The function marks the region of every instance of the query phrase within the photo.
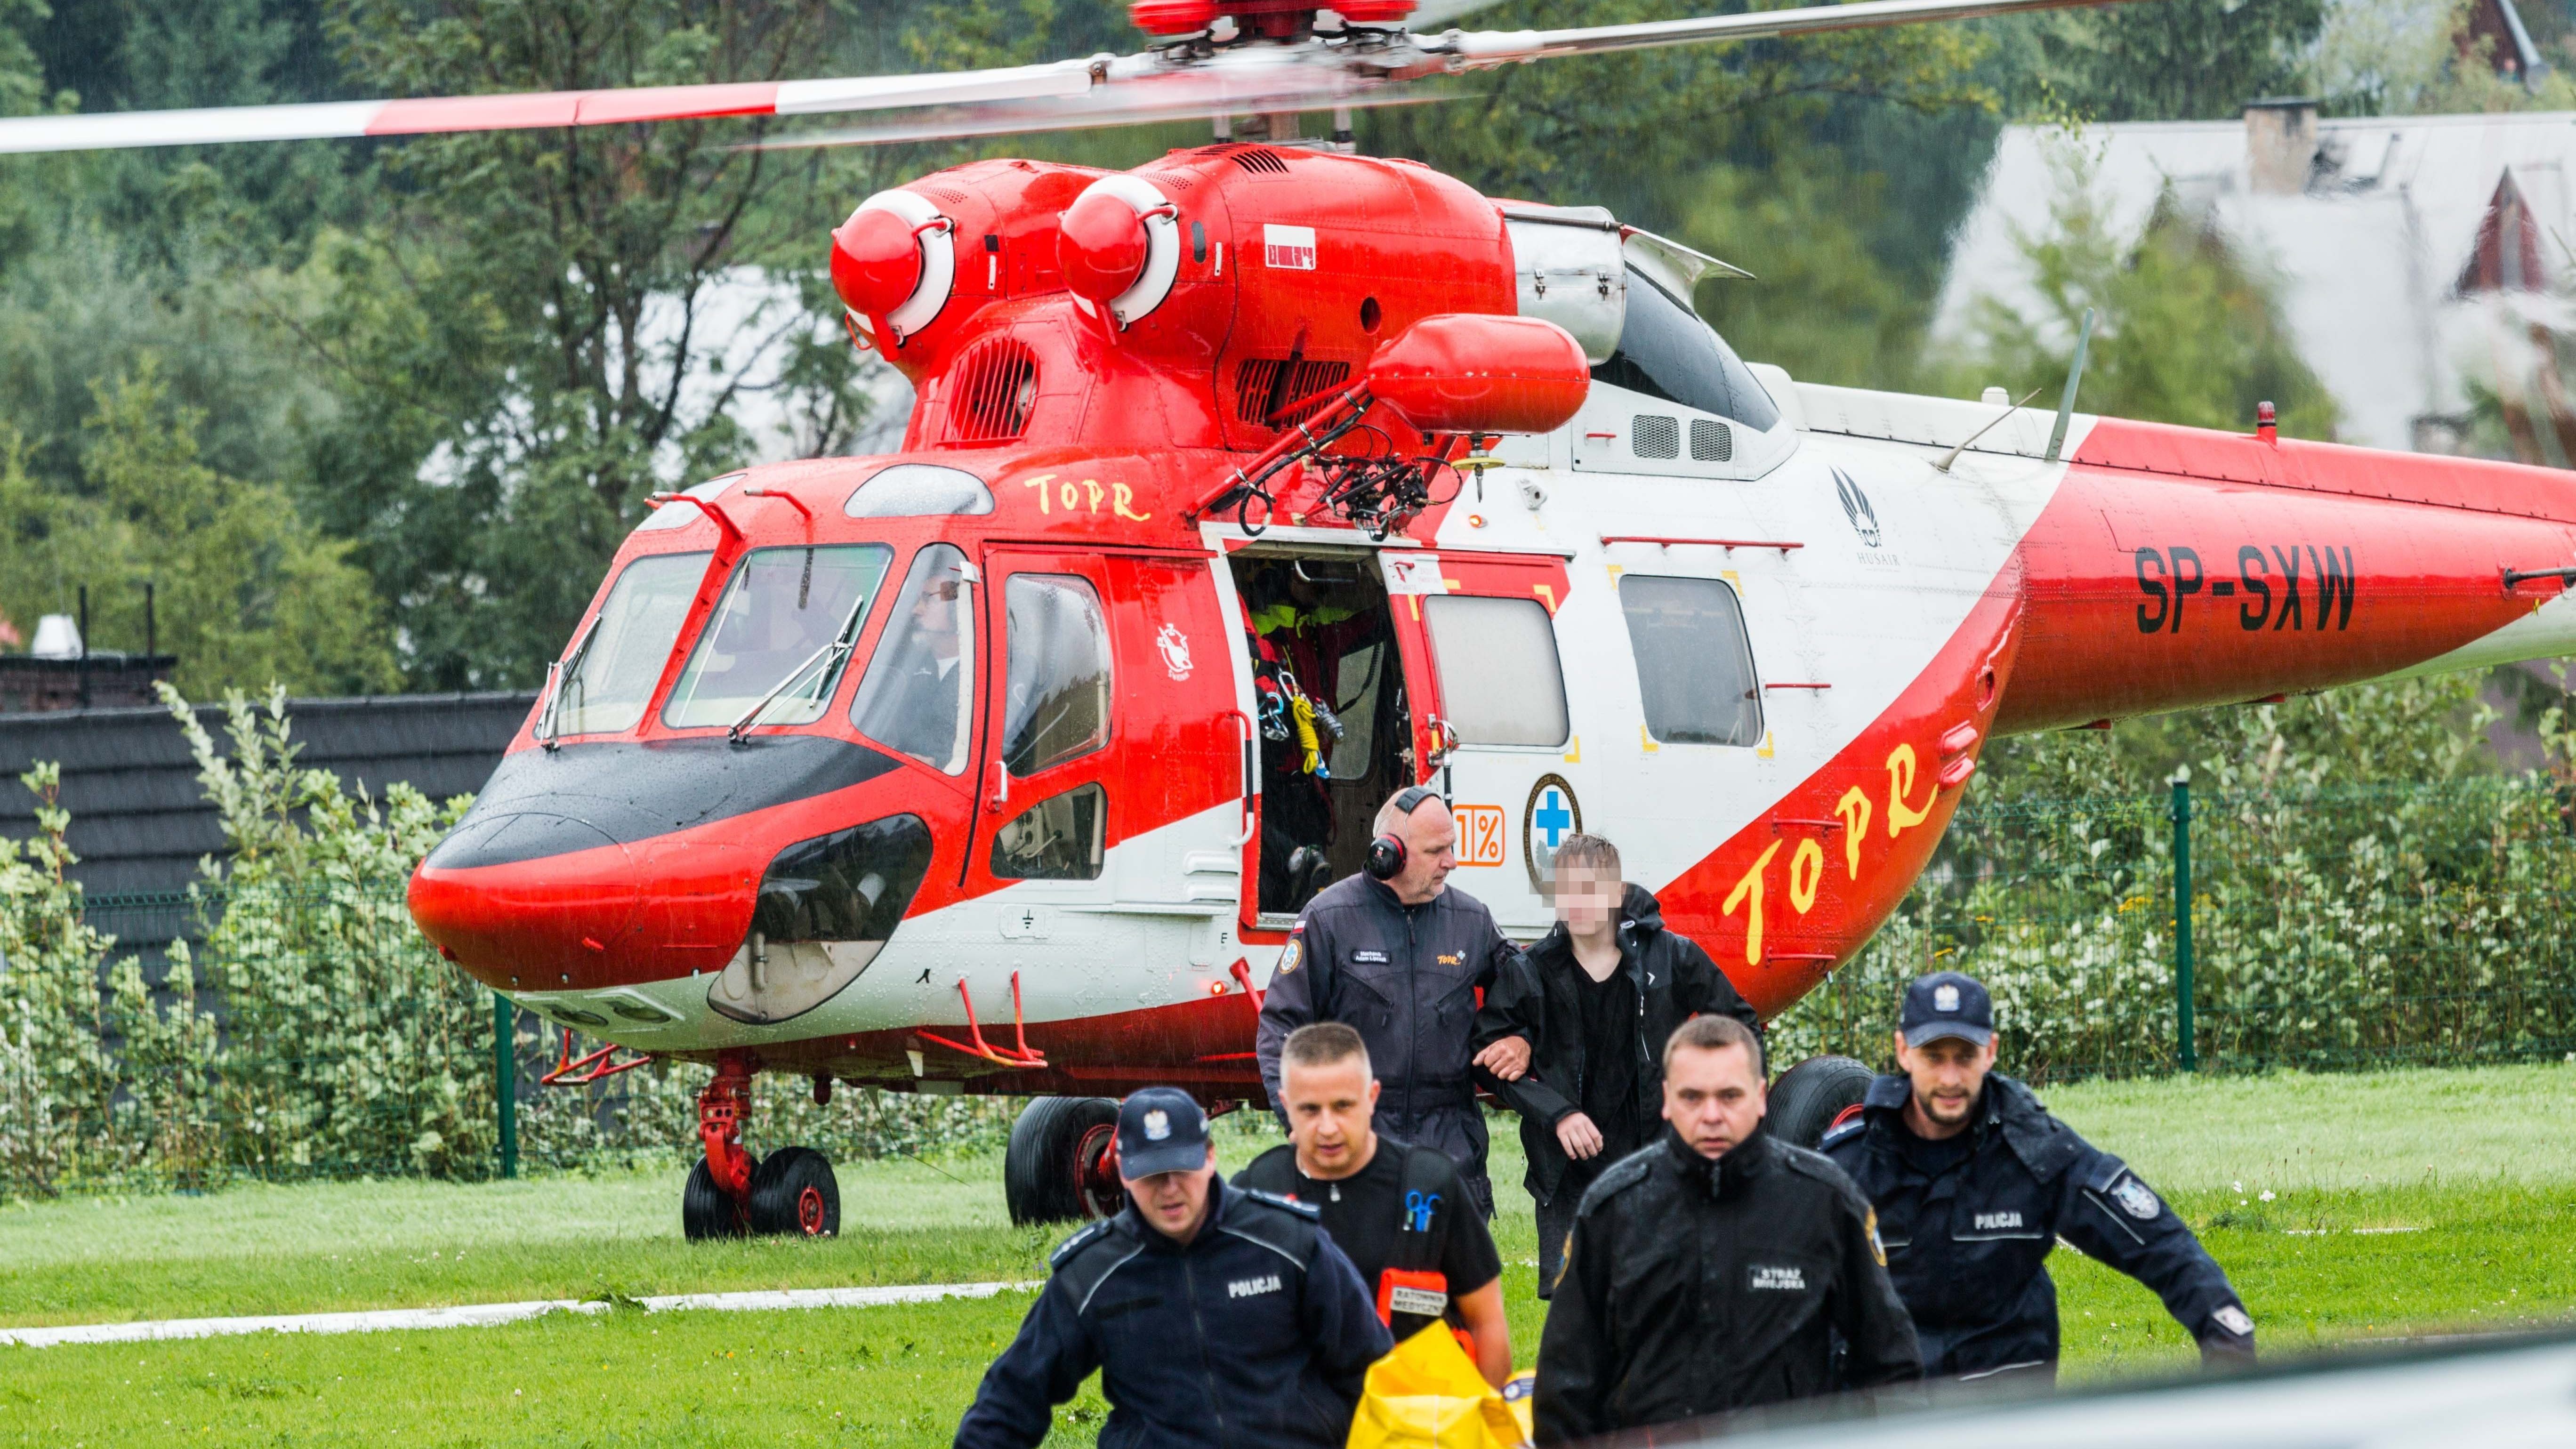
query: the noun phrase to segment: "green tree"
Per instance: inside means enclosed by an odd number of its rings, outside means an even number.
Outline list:
[[[2012,108],[2018,114],[2047,109],[2050,97],[2063,98],[2088,118],[2103,121],[2207,119],[2237,115],[2249,100],[2298,92],[2306,77],[2306,66],[2329,10],[2325,0],[2155,0],[2151,3],[2064,10],[2002,22],[1996,30],[2015,57]]]
[[[1976,300],[1970,324],[1974,337],[1961,381],[2006,382],[2014,394],[2065,378],[2083,312],[2098,312],[2080,399],[2084,409],[2106,415],[2243,431],[2262,400],[2276,403],[2282,430],[2309,437],[2332,437],[2335,403],[2296,351],[2272,283],[2256,259],[2244,258],[2202,217],[2191,215],[2167,191],[2140,232],[2131,236],[2113,224],[2093,183],[2092,160],[2069,137],[2058,173],[2061,187],[2048,228],[2017,238],[2038,304],[2034,314],[1987,294]]]
[[[1902,387],[1911,376],[1932,293],[1922,279],[1889,269],[1869,246],[1869,231],[1882,213],[1886,179],[1879,173],[1850,174],[1832,149],[1808,148],[1766,170],[1722,164],[1707,171],[1680,228],[1680,238],[1755,273],[1753,280],[1711,278],[1695,298],[1702,314],[1746,357],[1779,364],[1803,380],[1851,386]]]
[[[756,119],[419,138],[384,152],[382,208],[361,235],[326,238],[306,272],[322,304],[280,303],[341,400],[314,435],[305,501],[332,532],[355,539],[406,640],[405,672],[417,687],[526,687],[560,648],[610,556],[657,489],[733,467],[751,446],[734,416],[747,376],[716,372],[731,342],[714,315],[724,288],[759,278],[801,282],[820,274],[827,227],[905,159],[872,151],[778,152],[756,149],[771,123]],[[863,53],[834,24],[850,14],[824,0],[421,0],[339,0],[330,23],[346,67],[393,95],[427,95],[762,80],[807,75]],[[837,330],[836,313],[786,310],[754,324],[790,335]],[[848,375],[809,357],[799,380],[819,389],[846,389]],[[890,4],[861,14],[879,41],[897,30]],[[804,288],[808,306],[828,306],[822,287]]]
[[[1448,171],[1489,194],[1564,204],[1604,204],[1629,222],[1662,231],[1678,225],[1711,163],[1729,161],[1763,170],[1771,151],[1799,140],[1839,102],[1865,102],[1929,112],[1994,104],[1994,96],[1974,75],[1988,42],[1974,27],[1931,25],[1724,46],[1694,46],[1558,60],[1477,75],[1450,101],[1364,113],[1358,133],[1371,154],[1413,157]],[[1653,0],[1518,0],[1476,12],[1473,25],[1501,29],[1604,24],[1705,13],[1707,5]]]
[[[154,585],[160,647],[179,656],[178,678],[192,688],[276,681],[300,692],[341,695],[389,688],[396,675],[374,595],[364,575],[347,561],[348,545],[322,538],[278,485],[228,478],[198,457],[202,414],[173,404],[149,358],[136,375],[97,385],[78,488],[57,487],[27,471],[24,446],[12,435],[0,443],[0,579],[0,612],[19,620],[70,609],[80,586],[91,590],[94,647],[142,647],[145,584]]]

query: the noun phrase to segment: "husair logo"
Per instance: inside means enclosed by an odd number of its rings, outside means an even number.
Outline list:
[[[1874,549],[1881,547],[1880,527],[1871,503],[1856,482],[1841,469],[1832,469],[1839,501],[1861,542],[1867,547]]]

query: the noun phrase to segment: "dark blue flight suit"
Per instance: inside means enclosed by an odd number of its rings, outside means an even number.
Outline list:
[[[957,1449],[1033,1449],[1049,1436],[1054,1406],[1070,1400],[1096,1367],[1111,1411],[1097,1439],[1102,1449],[1241,1449],[1274,1445],[1342,1449],[1369,1365],[1392,1349],[1392,1339],[1355,1267],[1320,1227],[1317,1208],[1211,1181],[1209,1217],[1186,1247],[1141,1220],[1133,1206],[1070,1237],[1051,1257],[1051,1275],[1011,1346],[990,1366],[954,1440]]]
[[[1934,1144],[1915,1137],[1902,1120],[1912,1086],[1905,1075],[1880,1075],[1868,1090],[1862,1113],[1826,1135],[1820,1146],[1873,1203],[1891,1277],[1915,1324],[1927,1376],[1970,1376],[2010,1369],[2054,1370],[2061,1346],[2056,1293],[2043,1262],[2059,1239],[2143,1283],[2201,1346],[2205,1360],[2252,1358],[2253,1323],[2222,1271],[2176,1212],[2117,1158],[2093,1147],[2048,1113],[2024,1083],[1989,1074],[1967,1134]]]
[[[1315,1021],[1341,1021],[1360,1033],[1382,1091],[1373,1117],[1377,1131],[1445,1153],[1459,1166],[1462,1184],[1487,1219],[1493,1214],[1486,1125],[1475,1098],[1474,1039],[1479,989],[1493,986],[1503,966],[1519,956],[1483,904],[1452,884],[1427,903],[1407,907],[1384,882],[1362,874],[1335,881],[1306,904],[1277,963],[1259,1015],[1255,1048],[1273,1108],[1282,1107],[1280,1056],[1288,1034]]]

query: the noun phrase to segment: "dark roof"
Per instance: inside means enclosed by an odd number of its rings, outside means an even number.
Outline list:
[[[176,722],[163,708],[120,708],[0,715],[0,835],[24,840],[34,834],[36,800],[16,779],[40,760],[58,762],[62,771],[61,805],[72,813],[69,843],[81,862],[72,871],[92,897],[183,891],[198,878],[198,860],[225,847],[216,814],[202,796],[195,763]],[[437,800],[481,789],[535,701],[529,693],[481,693],[291,700],[288,706],[300,767],[329,769],[352,791],[362,789],[380,800],[391,783],[406,782]],[[222,706],[198,708],[201,726],[229,752]]]

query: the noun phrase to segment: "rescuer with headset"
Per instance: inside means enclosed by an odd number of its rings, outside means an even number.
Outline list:
[[[1992,1071],[1997,1055],[1990,994],[1973,977],[1946,970],[1917,978],[1906,994],[1894,1043],[1899,1072],[1876,1077],[1859,1109],[1826,1133],[1820,1145],[1874,1203],[1894,1282],[1914,1320],[1929,1373],[1967,1378],[2022,1371],[2053,1378],[2060,1347],[2055,1289],[2043,1263],[2058,1240],[2144,1283],[2199,1344],[2205,1365],[2252,1361],[2255,1324],[2221,1270],[2177,1213],[2117,1157],[2101,1152],[2049,1114],[2025,1084]]]
[[[1233,1182],[1317,1207],[1324,1227],[1376,1293],[1379,1315],[1401,1342],[1435,1322],[1449,1323],[1488,1382],[1499,1389],[1511,1376],[1512,1356],[1500,1282],[1501,1260],[1485,1222],[1464,1195],[1456,1165],[1438,1150],[1409,1145],[1372,1129],[1373,1107],[1381,1092],[1359,1033],[1340,1022],[1304,1026],[1288,1036],[1282,1051],[1283,1094],[1292,1140],[1260,1155]]]
[[[1315,1208],[1220,1182],[1204,1112],[1187,1093],[1147,1087],[1122,1102],[1114,1145],[1129,1201],[1123,1212],[1074,1233],[1050,1257],[1051,1274],[1013,1342],[989,1368],[955,1436],[956,1449],[1035,1449],[1053,1430],[1053,1406],[1069,1401],[1096,1368],[1111,1411],[1097,1439],[1107,1449],[1182,1446],[1229,1449],[1274,1445],[1343,1449],[1370,1365],[1394,1346],[1354,1266],[1320,1226]]]
[[[1383,1090],[1376,1110],[1379,1129],[1408,1143],[1438,1149],[1452,1158],[1481,1216],[1492,1216],[1492,1193],[1485,1166],[1487,1137],[1472,1078],[1471,1045],[1479,989],[1491,986],[1503,965],[1518,955],[1484,905],[1446,882],[1456,863],[1456,827],[1438,792],[1416,785],[1395,794],[1378,813],[1364,873],[1333,883],[1307,904],[1290,932],[1261,1008],[1256,1052],[1271,1104],[1284,1113],[1280,1054],[1288,1034],[1314,1021],[1342,1021],[1363,1039]]]

